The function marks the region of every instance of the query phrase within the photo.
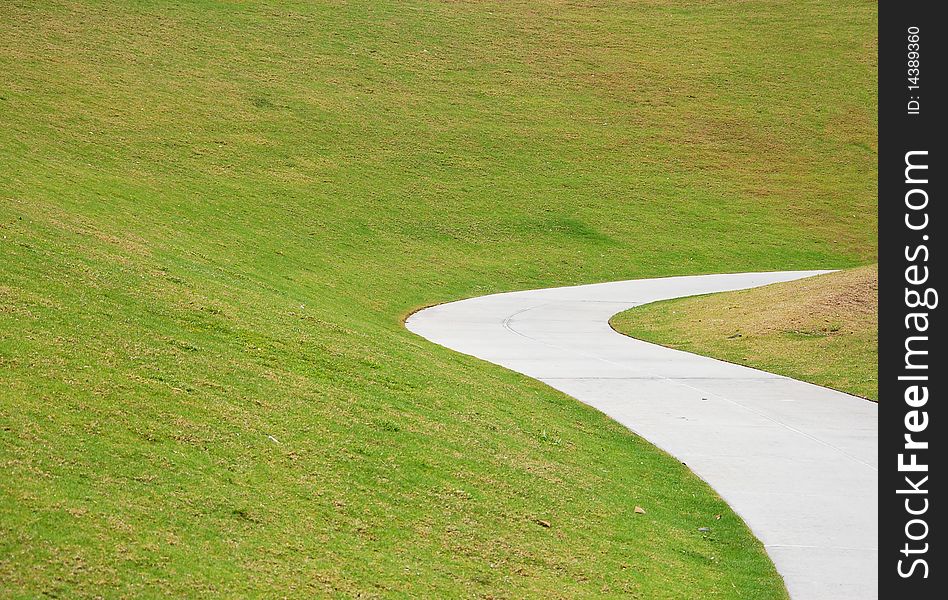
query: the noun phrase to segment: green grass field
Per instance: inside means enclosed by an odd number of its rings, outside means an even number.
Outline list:
[[[637,338],[785,375],[878,401],[878,269],[876,264],[810,278],[742,291],[677,299],[641,306],[615,316],[611,322],[617,330]]]
[[[854,266],[875,261],[875,4],[863,2],[388,2],[61,2],[0,0],[0,593],[3,597],[160,596],[516,597],[785,598],[782,583],[756,539],[714,493],[680,464],[587,407],[524,377],[435,346],[405,331],[400,320],[422,305],[497,291],[653,276],[713,272]]]

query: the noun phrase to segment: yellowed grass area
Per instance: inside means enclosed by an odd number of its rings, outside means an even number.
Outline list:
[[[612,324],[623,333],[665,345],[771,371],[877,400],[878,284],[877,264],[792,282],[777,284],[751,290],[673,300],[633,309],[615,317]]]

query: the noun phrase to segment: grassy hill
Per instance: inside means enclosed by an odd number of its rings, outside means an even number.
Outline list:
[[[404,330],[400,319],[418,306],[496,291],[661,275],[859,265],[875,258],[875,5],[871,3],[513,2],[96,2],[0,1],[0,512],[0,596],[260,596],[625,596],[644,598],[783,598],[782,584],[762,549],[735,515],[684,467],[601,415],[540,384],[432,345]]]
[[[750,290],[669,300],[631,309],[613,317],[612,324],[617,330],[637,338],[782,374],[878,401],[878,265],[871,265],[796,281],[776,284]]]

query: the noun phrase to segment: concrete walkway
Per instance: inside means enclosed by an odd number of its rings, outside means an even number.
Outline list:
[[[630,307],[662,299],[747,288],[820,274],[811,271],[734,274],[650,279],[497,294],[432,307],[412,315],[405,324],[412,331],[438,344],[503,366],[542,381],[598,409],[687,464],[732,506],[764,544],[795,600],[865,600],[877,598],[877,405],[862,399],[803,382],[631,339],[609,328],[609,317]]]

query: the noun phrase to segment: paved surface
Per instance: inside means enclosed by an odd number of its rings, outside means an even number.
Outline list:
[[[637,305],[668,298],[753,287],[822,273],[810,272],[749,273],[640,280],[518,292],[480,297],[428,308],[409,317],[407,328],[438,344],[504,366],[544,382],[600,410],[679,459],[710,484],[741,515],[766,548],[795,600],[865,600],[877,597],[877,405],[863,399],[780,376],[642,342],[616,333],[607,323],[613,314]]]

